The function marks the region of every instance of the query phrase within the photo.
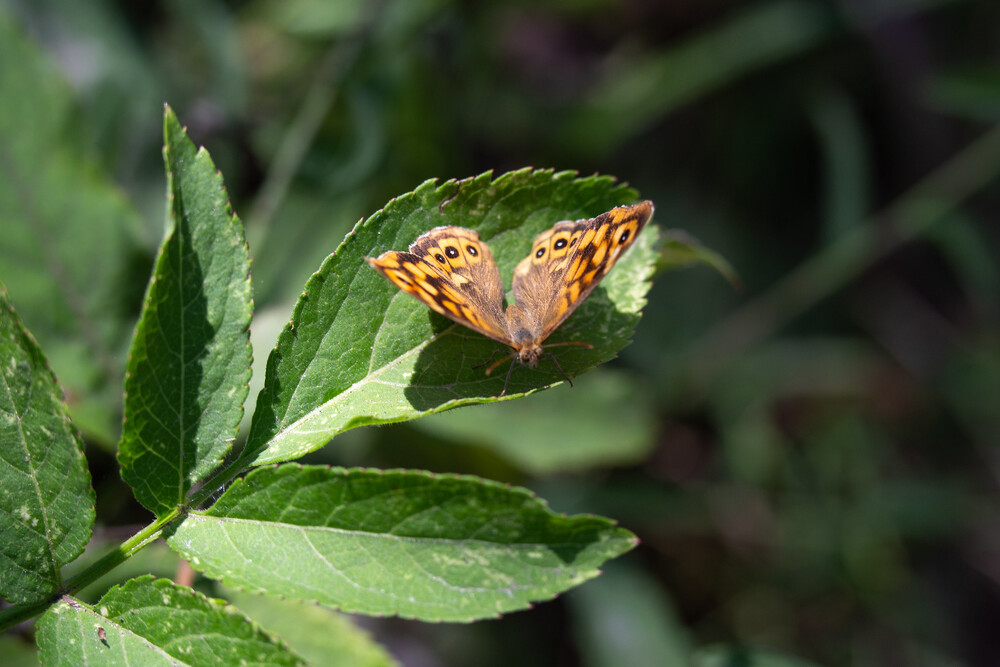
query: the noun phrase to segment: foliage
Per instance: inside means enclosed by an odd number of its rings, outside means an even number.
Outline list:
[[[635,536],[602,517],[556,515],[528,491],[473,477],[291,465],[257,469],[234,482],[204,511],[193,510],[250,467],[296,458],[355,426],[408,419],[468,403],[498,401],[466,361],[485,347],[402,297],[373,271],[363,271],[365,256],[416,235],[434,219],[462,222],[480,231],[508,270],[526,228],[528,241],[556,218],[609,208],[635,193],[605,177],[579,178],[537,169],[422,186],[361,223],[309,281],[274,352],[250,434],[239,455],[226,462],[242,413],[252,363],[248,329],[252,307],[249,252],[239,219],[231,213],[222,180],[205,149],[196,150],[169,106],[163,116],[167,172],[167,233],[157,256],[126,366],[124,417],[118,456],[123,479],[158,520],[71,579],[63,582],[62,569],[82,552],[95,517],[86,462],[56,382],[40,349],[21,324],[4,290],[0,297],[5,390],[2,483],[7,490],[0,531],[5,549],[0,594],[14,605],[0,613],[0,626],[44,610],[38,629],[39,656],[47,664],[158,662],[301,664],[296,654],[220,602],[160,578],[135,577],[90,605],[71,595],[161,535],[195,568],[226,584],[286,599],[306,600],[346,611],[437,621],[472,621],[526,608],[598,575],[600,564],[635,547]],[[644,236],[593,300],[573,314],[569,331],[602,336],[588,352],[562,362],[575,375],[614,353],[636,326],[654,260],[654,231]],[[552,376],[535,373],[511,392],[526,395]],[[359,644],[348,626],[329,621],[343,645]],[[355,654],[357,661],[384,660],[371,647]]]
[[[321,664],[420,664],[987,665],[1000,662],[990,620],[999,606],[994,550],[1000,364],[997,182],[1000,165],[997,4],[989,0],[613,2],[509,2],[277,0],[125,3],[4,0],[0,6],[0,276],[5,285],[3,356],[18,363],[9,398],[27,429],[3,436],[0,466],[35,462],[45,480],[25,506],[0,493],[0,579],[7,622],[39,616],[0,635],[5,664],[36,663],[37,638],[47,665],[68,636],[101,658],[120,640],[159,650],[157,628],[105,623],[102,598],[152,619],[165,608],[138,609],[151,591],[170,593],[171,611],[242,629],[225,650],[275,652]],[[522,165],[618,174],[656,203],[655,233],[614,272],[562,335],[580,337],[619,317],[621,335],[588,358],[579,348],[556,348],[580,381],[537,391],[560,377],[548,367],[514,370],[515,400],[492,401],[495,381],[472,370],[497,347],[430,314],[361,264],[364,255],[403,247],[440,218],[489,232],[506,280],[538,229],[558,218],[593,214],[637,195],[618,182]],[[489,585],[449,619],[549,601],[489,622],[454,624],[342,615],[324,606],[274,599],[282,593],[380,614],[407,610],[378,595],[331,598],[346,589],[281,577],[280,558],[265,573],[235,566],[219,541],[266,556],[299,557],[304,543],[351,545],[327,566],[306,559],[309,575],[380,584],[405,576],[406,552],[442,555],[434,570],[411,572],[440,620],[442,594],[425,586],[488,573],[528,585],[506,599]],[[498,566],[503,544],[452,539],[475,524],[477,510],[509,508],[524,522],[489,527],[534,538]],[[557,558],[551,540],[569,525],[593,532],[579,566],[554,575],[519,559],[538,550]],[[167,122],[169,192],[191,187],[202,196],[169,199],[164,251],[161,105],[166,99],[212,156],[196,152],[175,121]],[[520,193],[499,220],[441,204],[459,187],[487,202],[494,183]],[[372,362],[468,388],[458,392],[365,381]],[[353,479],[362,490],[419,487],[423,496],[400,495],[385,517],[365,512],[365,496],[338,496]],[[189,312],[170,286],[172,265],[212,286]],[[453,500],[408,520],[405,541],[380,524],[435,494]],[[393,570],[353,577],[362,539],[389,557]],[[601,576],[557,596],[548,584],[591,577],[599,561],[627,549]],[[194,236],[182,226],[198,217],[215,236]],[[343,501],[319,521],[316,496]],[[178,551],[199,562],[192,589]],[[253,280],[252,361],[245,342]],[[153,447],[173,442],[169,460],[156,461]],[[55,546],[37,562],[34,541]],[[32,518],[45,515],[47,532],[33,532]],[[179,324],[192,311],[202,327]]]
[[[62,587],[61,569],[80,554],[89,538],[94,517],[93,508],[94,496],[82,451],[82,444],[69,419],[68,412],[54,377],[39,347],[23,327],[9,300],[6,290],[0,283],[0,358],[4,358],[0,409],[4,416],[0,434],[0,458],[4,469],[0,537],[1,551],[0,589],[7,600],[16,603],[32,602],[53,594]]]

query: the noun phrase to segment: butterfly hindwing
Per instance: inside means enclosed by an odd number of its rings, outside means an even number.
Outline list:
[[[418,299],[436,312],[456,322],[501,342],[509,344],[503,317],[503,285],[492,253],[474,231],[458,227],[438,227],[418,237],[406,252],[391,251],[383,253],[377,258],[367,258],[368,263],[384,275],[400,289]]]
[[[592,219],[560,222],[536,237],[530,253],[514,270],[513,287],[514,297],[518,305],[531,314],[537,329],[534,333],[538,341],[543,341],[570,315],[598,284],[635,240],[652,215],[653,205],[649,200],[639,204],[615,208]]]

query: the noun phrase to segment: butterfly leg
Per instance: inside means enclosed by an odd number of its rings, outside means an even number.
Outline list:
[[[543,356],[551,358],[555,366],[559,372],[569,384],[573,388],[573,382],[569,377],[563,370],[559,364],[555,356],[551,353],[545,353]],[[593,347],[586,344],[583,344],[589,347]],[[552,347],[551,345],[546,347]]]
[[[499,396],[503,397],[506,393],[510,378],[512,374],[513,368],[517,365],[517,361],[512,359],[508,372],[506,376],[504,386]]]
[[[485,372],[485,375],[489,376],[501,364],[508,360],[511,360],[517,355],[513,354],[509,354],[490,365]],[[514,365],[516,365],[516,361],[512,361],[510,369],[508,371],[503,388],[499,396],[504,396],[509,382]],[[494,350],[493,354],[484,362],[472,367],[475,368],[480,368],[490,363],[501,350],[499,348]]]
[[[568,342],[563,342],[550,344],[543,346],[547,349],[554,347],[567,346],[574,346],[583,347],[589,349],[593,349],[593,345],[582,341],[570,341]],[[573,386],[572,381],[567,374],[563,371],[556,358],[550,351],[542,355],[551,358],[554,364],[559,372],[569,384],[572,388]]]

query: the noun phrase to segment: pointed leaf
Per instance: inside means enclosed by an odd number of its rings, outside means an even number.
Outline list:
[[[357,426],[402,421],[461,405],[495,400],[504,385],[504,370],[488,377],[480,367],[502,346],[433,312],[392,285],[363,261],[386,250],[404,250],[422,233],[439,225],[458,225],[476,230],[490,246],[508,285],[515,264],[527,255],[535,235],[560,220],[594,216],[635,198],[635,192],[607,177],[575,178],[574,174],[524,169],[493,179],[490,174],[439,185],[432,181],[395,200],[359,225],[308,283],[268,362],[264,389],[259,396],[243,460],[257,464],[287,460],[318,448],[338,433]],[[649,224],[635,245],[581,307],[547,341],[586,341],[595,348],[566,347],[558,350],[558,363],[572,377],[612,357],[630,341],[644,303],[654,260],[655,227]],[[507,394],[514,395],[558,382],[563,378],[552,363],[545,359],[537,369],[515,368]]]
[[[158,257],[130,353],[126,379],[125,418],[119,456],[123,478],[132,486],[139,502],[159,515],[184,502],[188,491],[216,467],[230,447],[240,421],[249,380],[251,356],[248,328],[252,310],[248,252],[239,219],[231,212],[221,178],[205,150],[196,150],[169,107],[165,114],[165,160],[168,174],[169,232]]]
[[[89,540],[94,519],[94,495],[82,449],[82,443],[72,424],[60,389],[39,347],[23,327],[8,298],[6,288],[0,283],[0,447],[0,595],[12,603],[37,602],[54,593],[61,584],[60,568],[77,557]]]
[[[601,517],[556,515],[526,490],[474,478],[413,471],[377,471],[289,465],[257,470],[232,486],[209,511],[190,514],[168,542],[198,570],[229,585],[285,597],[309,600],[348,611],[379,615],[397,615],[431,621],[468,621],[526,608],[534,601],[544,600],[598,575],[598,565],[631,549],[637,542],[632,534]]]
[[[683,230],[669,230],[663,233],[663,240],[658,263],[658,270],[664,270],[687,267],[699,263],[705,264],[715,269],[735,288],[742,288],[742,282],[738,274],[729,262],[719,254],[705,247],[695,238]]]
[[[288,649],[269,636],[235,608],[220,600],[208,598],[188,588],[175,585],[168,580],[145,576],[112,588],[93,608],[68,596],[48,610],[38,623],[38,641],[41,651],[41,662],[46,665],[140,665],[144,666],[171,665],[213,666],[218,665],[301,665],[305,663]]]
[[[0,10],[0,219],[3,235],[0,245],[0,277],[17,298],[19,314],[41,344],[67,393],[71,410],[84,430],[111,444],[116,440],[120,424],[121,376],[139,294],[132,288],[134,267],[146,264],[146,251],[140,241],[141,220],[107,177],[87,161],[71,139],[82,134],[72,106],[72,92],[56,68],[12,25],[8,13]]]

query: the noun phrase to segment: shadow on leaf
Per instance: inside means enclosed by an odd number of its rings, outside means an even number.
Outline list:
[[[466,399],[488,399],[500,396],[509,368],[509,363],[500,364],[488,377],[485,370],[493,363],[512,352],[507,346],[451,322],[447,318],[427,310],[435,335],[419,354],[405,396],[414,409],[424,411],[438,408],[450,401]],[[604,286],[599,286],[570,318],[546,340],[546,344],[581,341],[594,345],[593,349],[571,346],[555,348],[552,352],[561,368],[572,379],[603,362],[614,358],[619,350],[626,345],[639,319],[639,314],[621,312],[610,299]],[[537,368],[530,368],[510,359],[517,366],[511,373],[507,397],[550,386],[565,379],[551,358],[543,356]]]

